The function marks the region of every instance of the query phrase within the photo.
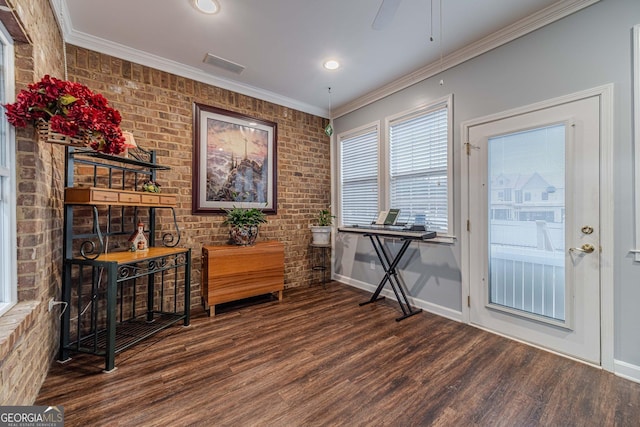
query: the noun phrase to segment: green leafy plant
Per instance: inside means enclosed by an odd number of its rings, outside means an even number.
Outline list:
[[[321,226],[330,226],[332,223],[334,217],[335,219],[335,216],[331,215],[331,214],[330,210],[324,209],[319,212],[317,219],[318,219],[318,225]]]
[[[223,223],[225,225],[229,225],[233,227],[240,227],[257,226],[260,224],[267,222],[266,217],[263,211],[257,208],[242,208],[234,206],[232,209],[226,209],[227,215]]]
[[[142,190],[146,192],[159,193],[161,185],[157,182],[151,180],[147,180],[142,183]]]

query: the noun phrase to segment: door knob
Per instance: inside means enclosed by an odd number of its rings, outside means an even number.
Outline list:
[[[571,248],[568,250],[575,252],[586,253],[590,253],[594,252],[595,248],[592,244],[586,243],[579,248]]]

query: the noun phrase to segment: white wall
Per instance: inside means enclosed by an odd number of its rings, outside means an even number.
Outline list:
[[[640,0],[604,0],[510,43],[335,120],[334,127],[337,134],[376,120],[383,122],[387,116],[453,93],[454,147],[455,234],[460,238],[460,146],[460,122],[610,83],[614,83],[614,201],[615,240],[614,260],[615,282],[602,285],[614,287],[615,303],[615,321],[614,356],[628,376],[640,378],[640,263],[634,262],[629,250],[633,247],[634,221],[632,90],[632,27],[640,22]],[[403,273],[412,295],[418,304],[455,319],[461,309],[460,240],[451,245],[420,243],[406,255]],[[341,233],[336,236],[334,273],[339,280],[373,290],[382,276],[382,268],[370,269],[370,260],[378,261],[367,238]],[[438,85],[442,77],[444,85]]]

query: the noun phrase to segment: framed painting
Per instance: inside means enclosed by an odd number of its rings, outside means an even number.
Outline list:
[[[267,214],[275,214],[277,209],[277,123],[254,118],[238,113],[200,104],[194,102],[193,121],[193,165],[192,210],[193,214],[220,214],[233,207],[258,208]]]

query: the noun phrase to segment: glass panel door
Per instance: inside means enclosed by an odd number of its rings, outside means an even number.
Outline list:
[[[507,336],[596,364],[600,363],[600,142],[600,95],[589,95],[568,101],[549,102],[531,109],[519,109],[517,113],[507,112],[469,127],[468,199],[469,211],[468,241],[469,315],[471,323]]]

